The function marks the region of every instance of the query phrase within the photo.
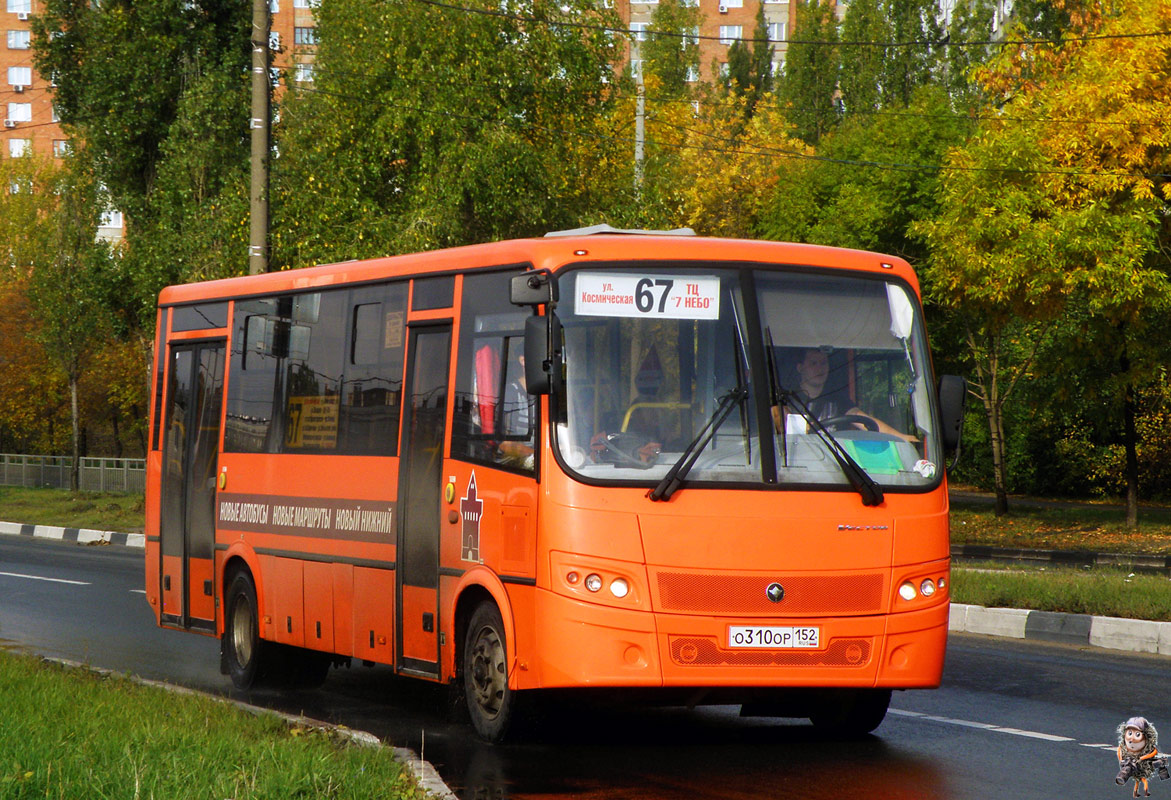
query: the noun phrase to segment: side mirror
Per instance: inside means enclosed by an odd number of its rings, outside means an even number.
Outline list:
[[[552,393],[557,384],[560,373],[560,358],[561,326],[555,314],[549,313],[545,316],[531,316],[526,319],[524,339],[525,377],[527,391],[534,395],[544,395]]]
[[[938,393],[942,428],[941,435],[943,446],[949,450],[958,450],[961,438],[967,393],[965,378],[953,375],[945,375],[940,378]]]
[[[556,279],[549,270],[538,270],[524,273],[512,278],[510,284],[510,302],[515,305],[525,305],[534,306],[551,303],[555,304],[559,299],[558,284]]]

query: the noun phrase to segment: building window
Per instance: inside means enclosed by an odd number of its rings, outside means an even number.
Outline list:
[[[23,67],[16,66],[7,68],[7,83],[13,86],[31,86],[32,82],[32,71],[30,67]]]
[[[649,23],[645,22],[630,22],[629,27],[633,40],[640,42],[647,40],[647,31],[649,28]]]
[[[686,82],[691,83],[695,83],[699,81],[699,71],[697,67],[693,66],[689,66],[687,70]]]
[[[643,78],[643,59],[636,59],[632,58],[630,62],[630,73],[632,78],[637,82],[641,82]]]
[[[19,103],[9,102],[7,105],[7,112],[6,119],[15,122],[31,122],[32,118],[32,107],[30,103]]]
[[[297,64],[295,71],[295,82],[314,82],[314,64]]]
[[[279,0],[270,0],[270,13],[275,14],[280,12],[280,5]]]
[[[294,27],[294,44],[300,46],[312,46],[317,44],[316,31],[315,27]]]
[[[296,9],[316,9],[319,5],[319,0],[293,0],[293,7]]]
[[[57,158],[63,158],[69,155],[71,151],[70,145],[68,140],[60,139],[55,139],[53,142],[53,155]]]
[[[781,58],[778,60],[774,60],[771,65],[772,76],[777,77],[781,76],[783,72],[785,62],[784,58],[784,54],[781,54]]]
[[[781,42],[787,39],[786,22],[774,22],[768,24],[768,40],[775,42]]]
[[[279,52],[281,48],[281,39],[279,31],[270,31],[269,36],[269,50],[274,53]]]
[[[728,8],[743,8],[743,0],[721,0],[720,5],[724,6]]]
[[[685,32],[681,39],[683,48],[690,46],[699,46],[700,28],[696,26]]]
[[[31,13],[31,0],[7,0],[7,9],[8,13],[27,14]]]
[[[7,33],[7,45],[9,49],[13,49],[20,50],[29,49],[31,45],[31,35],[29,30],[9,30]]]
[[[727,45],[731,45],[742,36],[742,26],[738,25],[721,25],[719,28],[719,38],[720,44]]]
[[[22,138],[14,138],[8,140],[9,157],[17,158],[31,154],[31,140]]]

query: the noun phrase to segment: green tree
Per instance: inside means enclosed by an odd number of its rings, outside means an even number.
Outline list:
[[[761,213],[755,233],[762,238],[806,242],[869,249],[901,255],[916,262],[924,253],[923,244],[910,234],[910,227],[918,220],[932,219],[938,210],[937,193],[941,184],[940,165],[949,149],[963,143],[971,128],[971,122],[951,115],[948,98],[940,88],[923,88],[917,94],[913,105],[896,114],[850,115],[833,133],[823,138],[814,157],[780,159],[776,189]]]
[[[751,118],[763,97],[773,90],[772,64],[774,49],[768,38],[768,28],[764,13],[764,3],[758,6],[751,47],[741,38],[732,43],[728,51],[728,73],[724,82],[725,88],[745,100],[744,111],[746,118]]]
[[[33,17],[34,62],[41,75],[54,75],[54,100],[63,124],[78,132],[97,162],[97,177],[109,190],[117,207],[129,213],[132,223],[144,213],[156,177],[165,142],[178,113],[180,98],[192,77],[212,68],[223,68],[234,74],[246,73],[250,58],[248,36],[249,6],[236,0],[202,0],[198,4],[179,0],[105,0],[99,4],[83,0],[46,0],[43,12]]]
[[[842,103],[847,114],[859,112],[872,112],[882,107],[883,75],[889,53],[888,48],[858,44],[863,42],[884,43],[893,41],[893,32],[889,21],[878,0],[853,0],[849,5],[842,21],[841,32],[842,41],[852,43],[841,48],[841,76],[840,87]]]
[[[274,263],[292,266],[527,235],[574,225],[607,205],[612,165],[620,160],[629,176],[631,145],[614,137],[606,126],[613,95],[612,67],[617,45],[603,30],[558,23],[613,23],[613,19],[583,0],[567,3],[542,1],[508,6],[509,16],[467,13],[411,2],[368,3],[363,0],[333,0],[319,8],[319,41],[313,85],[298,85],[282,105],[274,173]]]
[[[694,34],[698,32],[701,17],[698,5],[684,5],[678,0],[660,0],[652,14],[647,40],[641,44],[640,51],[643,58],[644,76],[654,76],[660,83],[660,93],[678,97],[688,93],[690,85],[698,74],[699,64],[699,43]]]
[[[881,78],[882,92],[886,105],[907,105],[918,87],[936,84],[944,53],[940,43],[942,35],[938,18],[938,3],[934,0],[887,0],[886,14],[891,35],[900,46],[890,48],[884,55],[884,70]]]
[[[796,13],[796,30],[800,32],[800,39],[789,43],[784,71],[778,87],[779,98],[787,105],[789,114],[798,135],[804,142],[814,145],[833,128],[838,119],[835,97],[840,71],[837,24],[832,5],[826,0],[799,0]]]
[[[90,358],[109,335],[106,310],[101,303],[103,275],[109,270],[111,255],[108,245],[95,239],[104,201],[83,153],[70,158],[66,165],[38,189],[45,211],[46,247],[35,255],[27,283],[27,291],[32,315],[36,323],[34,334],[49,361],[65,379],[69,390],[72,454],[71,489],[78,490],[81,440],[81,412],[79,402],[79,386]]]

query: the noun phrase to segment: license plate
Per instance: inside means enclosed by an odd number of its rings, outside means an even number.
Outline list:
[[[728,630],[728,647],[734,648],[792,649],[797,648],[817,649],[820,645],[820,629],[815,626],[794,627],[784,626],[730,626]]]

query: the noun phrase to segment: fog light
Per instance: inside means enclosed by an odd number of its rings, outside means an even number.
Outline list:
[[[916,587],[909,581],[902,584],[899,589],[899,594],[901,598],[907,601],[910,601],[915,599],[917,595]]]
[[[629,592],[629,585],[624,579],[618,578],[611,582],[610,587],[611,593],[617,598],[624,598]]]
[[[601,590],[603,583],[602,579],[597,573],[592,573],[585,578],[585,585],[588,590],[592,592],[597,592]]]
[[[920,586],[920,591],[924,597],[930,597],[935,593],[936,589],[935,583],[930,578],[923,580]]]
[[[580,575],[575,571],[570,571],[566,576],[566,580],[568,584],[572,585],[576,585],[580,580]]]

